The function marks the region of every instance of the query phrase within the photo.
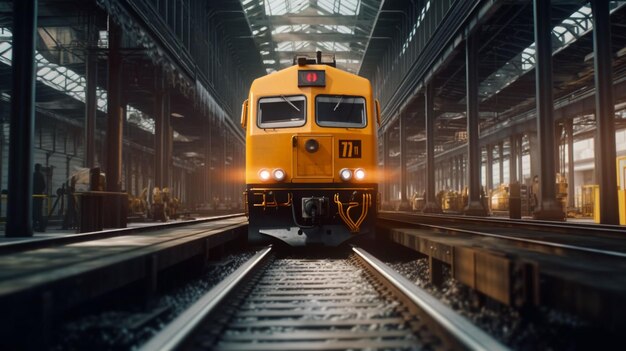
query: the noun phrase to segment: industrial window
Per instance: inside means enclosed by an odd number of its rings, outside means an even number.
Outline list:
[[[306,98],[300,95],[296,96],[281,96],[275,97],[268,97],[259,99],[258,112],[258,124],[260,128],[273,128],[296,127],[301,126],[305,124],[306,108]]]
[[[326,127],[335,127],[362,128],[366,126],[366,110],[365,99],[361,97],[338,95],[335,96],[321,95],[316,97],[316,121],[318,125]]]

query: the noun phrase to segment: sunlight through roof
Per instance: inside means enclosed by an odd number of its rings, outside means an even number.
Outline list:
[[[49,61],[40,53],[36,50],[35,57],[37,70],[35,78],[44,84],[56,90],[64,93],[84,103],[86,100],[86,78],[72,70]],[[150,118],[142,112],[128,105],[127,118],[128,122],[136,125],[141,129],[154,134],[155,129],[154,120]],[[0,28],[0,63],[12,66],[12,32],[6,28]],[[97,109],[102,112],[107,112],[107,91],[101,88],[97,88],[96,92],[97,98]]]
[[[290,66],[295,55],[299,53],[321,51],[325,54],[347,53],[349,59],[337,57],[337,67],[357,74],[364,55],[366,45],[364,37],[368,38],[372,30],[381,0],[319,0],[315,1],[303,0],[241,0],[245,12],[256,43],[263,58],[265,67],[268,73]]]

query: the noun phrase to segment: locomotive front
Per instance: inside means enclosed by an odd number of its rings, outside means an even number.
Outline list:
[[[376,157],[376,130],[379,113],[378,103],[374,101],[369,81],[363,78],[321,63],[317,61],[300,60],[299,64],[253,81],[248,99],[242,108],[242,124],[246,129],[246,179],[247,187],[244,198],[249,221],[249,242],[261,242],[269,236],[277,238],[293,246],[316,244],[335,246],[357,235],[373,234],[377,210]]]

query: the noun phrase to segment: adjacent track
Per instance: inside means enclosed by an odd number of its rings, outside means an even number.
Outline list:
[[[428,257],[430,280],[435,285],[443,283],[444,265],[450,267],[451,277],[476,291],[504,304],[518,308],[533,307],[546,307],[576,315],[608,329],[623,329],[626,306],[626,230],[612,226],[595,226],[576,222],[562,223],[558,222],[510,221],[502,219],[440,215],[423,215],[405,212],[398,213],[384,212],[378,218],[377,226],[381,235]]]
[[[202,298],[144,346],[143,350],[197,349],[240,350],[297,350],[376,349],[413,349],[417,348],[448,349],[452,348],[502,350],[504,346],[372,256],[361,249],[354,247],[349,258],[333,259],[274,259],[271,247],[260,252]]]
[[[412,213],[392,212],[383,212],[379,218],[379,223],[386,226],[401,225],[410,225],[432,231],[453,234],[463,234],[488,238],[510,241],[529,249],[535,249],[543,251],[547,248],[554,250],[598,256],[618,258],[626,258],[626,246],[623,241],[626,236],[626,230],[617,226],[599,226],[583,223],[564,223],[544,221],[516,220],[510,220],[487,217],[477,217],[449,215],[424,215]]]

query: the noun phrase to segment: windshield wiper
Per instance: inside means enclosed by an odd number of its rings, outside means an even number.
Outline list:
[[[341,96],[338,102],[333,109],[333,111],[336,111],[337,107],[338,108],[342,101],[343,97],[344,96]]]
[[[281,98],[297,111],[300,112],[300,109],[296,106],[283,95],[280,95]]]

